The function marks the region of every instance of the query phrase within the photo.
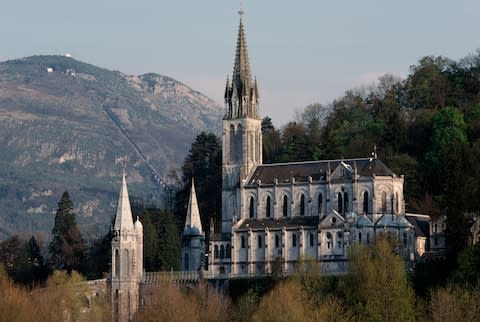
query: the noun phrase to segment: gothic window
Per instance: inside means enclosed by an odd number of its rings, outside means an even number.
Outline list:
[[[369,200],[368,191],[365,191],[363,195],[363,212],[364,214],[368,214],[369,212]]]
[[[188,253],[185,253],[184,258],[184,270],[186,271],[190,270],[189,265],[189,258]]]
[[[359,231],[358,236],[359,243],[362,243],[362,233],[360,232]]]
[[[407,247],[407,234],[405,231],[403,234],[403,241],[404,247]]]
[[[295,233],[292,235],[292,247],[297,247],[297,237]]]
[[[224,257],[228,258],[231,258],[231,246],[232,245],[228,244],[226,246],[226,256]]]
[[[259,235],[257,236],[258,248],[262,248],[262,237]]]
[[[115,274],[113,275],[118,276],[120,275],[120,260],[119,251],[117,248],[115,251]]]
[[[313,247],[314,245],[314,237],[313,233],[310,233],[309,236],[309,241],[310,247]]]
[[[323,213],[323,195],[320,193],[318,196],[318,213],[320,217]]]
[[[337,196],[338,205],[338,209],[337,209],[339,214],[343,213],[343,199],[342,194],[340,191]]]
[[[300,214],[301,216],[305,216],[305,197],[302,193],[300,200]]]
[[[245,248],[246,247],[246,243],[245,236],[241,236],[241,248]]]
[[[385,213],[387,210],[387,195],[385,191],[383,193],[382,191],[381,199],[382,205],[381,209],[382,213]]]
[[[252,197],[250,197],[249,208],[249,218],[253,218],[254,216],[254,198]]]
[[[280,245],[279,240],[279,236],[277,233],[275,236],[275,247],[278,248],[279,248],[279,243]]]
[[[236,144],[235,144],[236,142],[234,125],[232,124],[230,127],[230,160],[231,162],[235,162],[236,160]]]
[[[337,247],[340,248],[342,247],[342,238],[343,236],[341,232],[338,232],[337,235]]]
[[[344,213],[347,213],[349,210],[349,199],[348,194],[346,191],[344,194],[344,205],[343,209]]]
[[[390,206],[391,214],[395,213],[394,212],[394,205],[393,194],[390,199]]]
[[[219,256],[219,250],[218,245],[215,245],[214,248],[214,257],[216,260]]]
[[[332,240],[332,236],[330,232],[327,232],[326,236],[327,240],[327,249],[330,249],[331,248]]]
[[[266,216],[268,219],[271,215],[271,200],[270,196],[267,196],[266,203]]]
[[[284,196],[283,201],[283,216],[286,217],[288,216],[288,197],[286,196]]]
[[[220,248],[220,259],[224,259],[225,257],[225,249],[224,245],[221,245]]]

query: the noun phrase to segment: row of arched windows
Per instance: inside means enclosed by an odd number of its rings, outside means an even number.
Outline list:
[[[231,258],[231,248],[230,244],[225,245],[227,246],[221,245],[220,246],[220,247],[217,245],[214,246],[214,259],[218,259],[218,258],[222,259],[227,258]]]
[[[346,192],[337,192],[337,210],[339,214],[344,214],[350,211],[349,194]],[[368,191],[363,191],[363,205],[362,209],[364,214],[371,213],[369,194]],[[395,198],[391,197],[390,201],[391,203],[390,208],[392,212],[401,213],[399,196],[396,192]],[[300,194],[299,215],[303,216],[307,215],[307,209],[306,198],[304,194]],[[284,195],[282,201],[282,217],[288,217],[289,213],[289,199],[287,195]],[[265,206],[265,218],[272,218],[272,201],[270,196],[267,196]],[[249,218],[255,218],[255,200],[253,196],[249,200]],[[387,210],[387,193],[382,191],[381,198],[381,212],[385,213]],[[323,196],[320,192],[318,196],[318,215],[322,215],[324,211],[323,206],[324,205]],[[395,201],[395,208],[394,205],[394,199]]]
[[[280,248],[281,246],[280,239],[280,235],[275,233],[274,237],[275,243],[275,248]],[[257,248],[262,248],[264,247],[263,240],[261,235],[257,235]],[[308,237],[310,247],[314,247],[315,241],[314,234],[310,233]],[[292,247],[297,247],[297,236],[296,234],[292,234]],[[246,238],[245,236],[241,236],[241,248],[246,248]]]

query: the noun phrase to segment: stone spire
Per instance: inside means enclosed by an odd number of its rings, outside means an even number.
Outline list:
[[[134,227],[131,210],[128,193],[126,182],[125,173],[124,171],[122,178],[122,183],[120,191],[115,222],[114,226],[114,230],[120,231],[121,230],[133,230]]]
[[[192,183],[190,196],[187,211],[187,215],[184,230],[184,234],[189,234],[202,235],[202,226],[200,216],[197,199],[195,189],[194,183],[194,179],[192,177]]]
[[[243,10],[239,10],[240,21],[237,39],[235,59],[232,79],[230,83],[227,77],[227,84],[225,92],[225,101],[227,108],[226,118],[228,119],[245,117],[258,118],[257,112],[258,94],[258,85],[252,79],[248,54],[246,39],[242,17],[244,13]]]

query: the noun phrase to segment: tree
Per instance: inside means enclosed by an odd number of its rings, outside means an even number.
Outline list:
[[[269,117],[264,117],[262,120],[262,128],[263,154],[262,152],[263,158],[263,162],[268,164],[269,163],[277,162],[280,158],[282,147],[282,145],[279,131],[276,130]]]
[[[370,321],[411,321],[415,319],[414,297],[414,293],[407,278],[404,261],[400,256],[394,254],[392,244],[386,237],[382,237],[377,240],[375,245],[356,245],[352,247],[349,256],[349,274],[345,277],[343,287],[346,296],[347,304],[351,305],[355,310],[359,320]]]
[[[53,238],[48,248],[50,253],[50,265],[55,269],[66,270],[70,272],[73,270],[83,271],[86,257],[86,245],[76,224],[75,214],[73,208],[73,204],[67,191],[65,191],[62,196],[59,202],[55,217],[55,222],[52,232]]]

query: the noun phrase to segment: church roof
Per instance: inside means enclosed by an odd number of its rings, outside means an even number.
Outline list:
[[[190,196],[188,204],[186,220],[184,230],[184,234],[193,234],[198,235],[202,234],[202,226],[199,211],[197,199],[195,189],[194,180],[192,177],[192,183]]]
[[[299,217],[280,219],[245,219],[238,228],[234,229],[237,231],[247,230],[251,229],[255,231],[256,230],[264,230],[265,228],[269,228],[269,230],[280,230],[284,228],[289,229],[304,227],[307,228],[317,228],[319,219],[318,216],[305,216],[303,217]]]
[[[355,159],[331,160],[300,162],[289,163],[267,164],[257,166],[253,174],[248,180],[248,184],[251,185],[258,183],[258,180],[261,180],[261,184],[273,184],[276,180],[278,184],[285,183],[290,183],[294,177],[295,182],[308,182],[310,176],[313,181],[322,181],[326,180],[328,174],[334,173],[335,169],[340,166],[344,167],[347,165],[360,176],[397,176],[394,172],[387,167],[383,162],[375,158],[359,158]]]
[[[117,209],[115,220],[114,229],[117,230],[126,230],[133,229],[134,227],[131,210],[129,199],[128,191],[126,182],[125,173],[123,173],[122,180]]]

